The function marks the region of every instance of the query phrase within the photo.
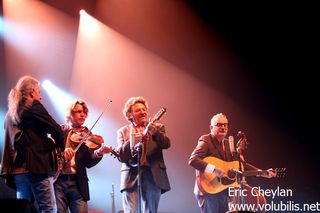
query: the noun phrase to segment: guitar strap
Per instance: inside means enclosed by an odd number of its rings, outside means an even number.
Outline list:
[[[150,138],[146,137],[144,137],[142,138],[143,142],[141,153],[140,161],[141,165],[148,165],[147,156],[147,149],[148,145],[147,147],[148,139]]]
[[[224,148],[225,160],[229,162],[229,161],[233,161],[233,156],[231,152],[228,140],[224,140],[223,142],[224,144],[225,150]]]

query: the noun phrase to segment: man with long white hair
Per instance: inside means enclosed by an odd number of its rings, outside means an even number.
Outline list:
[[[64,135],[60,126],[50,115],[41,103],[40,84],[38,80],[30,76],[22,76],[18,81],[15,87],[12,88],[8,96],[8,111],[6,115],[4,126],[5,130],[4,146],[2,158],[1,176],[5,178],[7,184],[16,190],[16,195],[18,199],[26,199],[30,201],[35,202],[39,212],[56,212],[56,203],[53,185],[53,176],[55,168],[55,163],[53,153],[56,148],[64,149]],[[54,141],[47,136],[50,134]]]

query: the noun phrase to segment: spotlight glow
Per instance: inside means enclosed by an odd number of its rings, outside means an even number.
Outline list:
[[[6,113],[3,109],[0,109],[0,123],[3,124],[4,124],[5,117]],[[4,128],[1,128],[0,131],[0,138],[3,139],[4,139]],[[3,146],[3,140],[0,140],[0,148],[1,146],[0,150]]]
[[[51,89],[49,88],[53,88],[53,85],[50,80],[44,80],[42,84],[43,88],[46,90],[50,89],[49,90]]]
[[[81,16],[87,14],[85,10],[83,9],[82,8],[79,12],[79,13]]]
[[[0,16],[0,36],[2,36],[4,32],[4,20],[2,16]]]
[[[55,107],[58,111],[59,116],[63,119],[68,105],[74,100],[74,97],[73,97],[66,92],[56,86],[49,80],[45,80],[42,82],[42,86],[46,92],[47,92]]]
[[[80,29],[82,32],[84,34],[88,36],[96,34],[99,30],[99,28],[96,19],[95,19],[83,10],[80,10]]]

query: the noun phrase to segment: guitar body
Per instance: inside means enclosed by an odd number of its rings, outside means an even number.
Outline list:
[[[51,136],[49,133],[47,136],[49,140],[50,144],[53,148],[52,153],[51,151],[52,160],[52,164],[54,181],[56,180],[63,168],[65,161],[63,154],[60,148],[56,147],[56,145],[55,141]]]
[[[53,154],[54,164],[54,182],[57,179],[62,170],[65,163],[65,160],[63,154],[60,149],[61,148],[57,148],[53,151],[52,156]]]
[[[215,194],[220,192],[229,187],[238,187],[239,185],[237,182],[236,177],[230,178],[226,176],[220,178],[215,175],[215,173],[200,172],[200,179],[198,184],[203,191],[208,193],[211,194]],[[232,169],[239,170],[239,163],[240,162],[236,161],[227,162],[215,157],[210,156],[203,159],[206,162],[214,165],[224,170],[227,175],[228,171],[228,170]]]
[[[259,176],[268,174],[269,170],[256,170],[244,171],[244,167],[241,162],[241,169],[239,169],[239,161],[235,161],[227,162],[215,157],[210,156],[203,159],[206,162],[214,165],[218,167],[223,170],[224,170],[225,174],[224,176],[220,178],[215,175],[215,173],[200,172],[199,178],[197,179],[199,188],[204,192],[211,194],[215,194],[220,192],[230,187],[239,187],[239,184],[237,180],[237,175],[236,171],[243,171],[241,176],[245,177],[252,176]],[[285,174],[286,168],[277,168],[272,171],[276,174],[272,177],[281,177]]]

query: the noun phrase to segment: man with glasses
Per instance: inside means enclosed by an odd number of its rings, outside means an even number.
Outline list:
[[[229,124],[226,115],[219,113],[212,117],[210,128],[211,132],[209,134],[203,135],[199,138],[198,143],[191,155],[189,161],[189,165],[196,169],[196,180],[194,189],[194,193],[202,213],[219,213],[228,211],[228,186],[237,186],[236,175],[237,172],[241,172],[244,168],[239,168],[239,158],[243,160],[241,145],[235,149],[232,139],[225,139],[228,132]],[[232,175],[231,179],[226,179],[230,181],[224,185],[219,183],[220,178],[227,176]],[[259,169],[247,163],[242,162],[245,170],[257,170]],[[227,172],[223,165],[229,165],[229,164],[234,166],[234,170]],[[268,178],[276,175],[269,170],[268,169],[268,174],[261,175]],[[211,180],[212,176],[216,179]],[[208,177],[208,181],[204,179]]]

